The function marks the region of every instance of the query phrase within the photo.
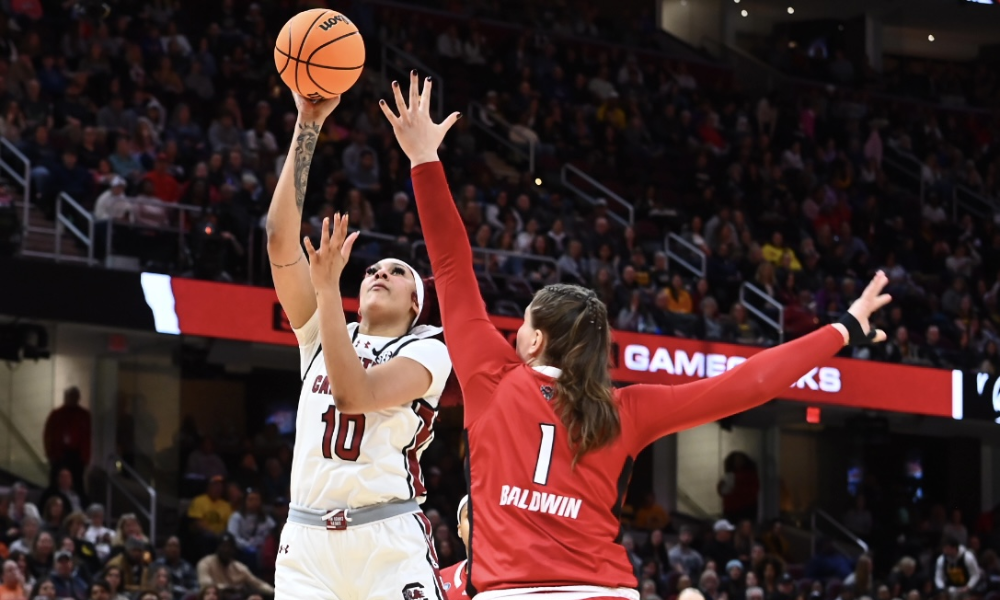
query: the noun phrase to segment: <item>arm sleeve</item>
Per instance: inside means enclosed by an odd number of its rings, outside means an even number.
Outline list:
[[[414,192],[435,280],[446,339],[456,375],[463,390],[466,426],[483,413],[505,367],[520,362],[512,347],[489,320],[473,268],[472,254],[462,221],[453,200],[440,161],[419,165],[412,170]]]
[[[404,346],[397,356],[408,358],[422,365],[432,375],[432,381],[424,397],[429,398],[438,398],[444,389],[452,368],[452,363],[445,344],[436,339],[423,339]]]
[[[979,583],[981,578],[981,570],[975,557],[971,552],[966,551],[963,557],[969,574],[969,579],[966,586],[969,590],[975,589]]]
[[[834,356],[844,345],[843,335],[832,326],[827,326],[802,338],[756,354],[740,365],[718,376],[676,386],[654,385],[634,385],[621,390],[624,425],[627,421],[636,433],[632,438],[636,452],[663,436],[720,419],[765,403],[779,395],[822,360]]]
[[[300,355],[300,379],[305,377],[310,364],[318,351],[320,344],[320,325],[319,312],[317,309],[308,320],[299,328],[293,330],[299,345]]]
[[[934,578],[935,588],[941,590],[946,588],[944,577],[944,555],[938,557],[935,568]]]
[[[197,579],[199,587],[203,588],[214,585],[213,579],[209,570],[208,563],[209,557],[206,557],[197,563]]]

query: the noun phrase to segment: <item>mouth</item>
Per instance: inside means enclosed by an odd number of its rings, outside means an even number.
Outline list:
[[[386,291],[388,291],[388,287],[381,283],[375,283],[370,286],[369,290],[370,292],[379,289]]]

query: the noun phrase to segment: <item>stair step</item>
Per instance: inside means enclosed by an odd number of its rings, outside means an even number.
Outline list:
[[[54,252],[56,243],[55,238],[55,231],[50,232],[43,232],[33,231],[24,236],[24,249],[37,252],[46,252],[50,253]],[[61,255],[81,257],[85,256],[85,251],[78,246],[72,235],[64,232],[60,247]]]

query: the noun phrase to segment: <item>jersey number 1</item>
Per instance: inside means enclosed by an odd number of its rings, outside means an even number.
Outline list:
[[[347,415],[338,412],[332,404],[327,411],[322,415],[322,419],[325,424],[325,429],[322,444],[322,450],[324,458],[333,459],[333,453],[342,460],[352,462],[357,461],[360,456],[361,448],[361,442],[365,427],[365,414]],[[337,433],[336,445],[332,443],[335,429]]]
[[[555,439],[555,425],[551,424],[540,424],[541,432],[541,438],[538,456],[533,479],[534,483],[540,485],[547,485]]]

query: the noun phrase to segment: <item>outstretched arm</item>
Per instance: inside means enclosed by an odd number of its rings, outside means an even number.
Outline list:
[[[446,339],[456,375],[463,389],[467,424],[471,423],[484,411],[504,368],[519,362],[516,353],[489,320],[473,268],[471,248],[461,219],[451,194],[437,151],[448,129],[456,122],[460,115],[454,112],[441,124],[434,124],[429,114],[431,83],[429,77],[418,96],[419,83],[415,71],[410,79],[409,104],[404,98],[398,82],[393,84],[396,105],[400,115],[396,116],[383,99],[380,105],[392,125],[399,143],[411,162],[415,197],[437,289]]]
[[[300,242],[300,236],[303,208],[311,163],[323,123],[339,103],[339,96],[315,103],[293,93],[299,112],[294,138],[285,161],[269,208],[266,222],[267,250],[276,291],[282,306],[293,329],[301,328],[316,311],[316,300],[310,279],[309,270]]]
[[[649,385],[635,385],[621,390],[622,404],[637,433],[633,441],[636,452],[661,437],[723,418],[762,404],[778,396],[822,361],[833,356],[851,340],[850,333],[844,325],[838,323],[818,330],[802,338],[756,354],[740,365],[719,376],[677,386]],[[848,311],[858,322],[865,333],[869,331],[868,319],[872,314],[890,301],[890,297],[881,293],[888,281],[881,270]],[[878,329],[872,342],[885,342],[886,334]]]

